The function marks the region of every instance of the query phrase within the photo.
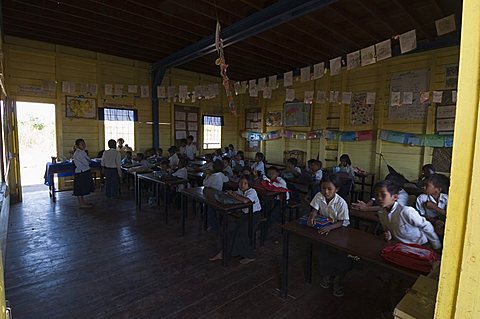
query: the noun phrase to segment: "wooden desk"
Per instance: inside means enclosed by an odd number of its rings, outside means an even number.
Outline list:
[[[141,188],[142,182],[146,182],[155,185],[155,191],[157,199],[157,204],[159,197],[159,186],[162,185],[163,187],[163,195],[165,218],[165,223],[168,223],[168,206],[169,202],[168,197],[168,189],[172,186],[178,185],[182,185],[182,184],[186,186],[188,184],[188,180],[179,178],[173,179],[160,179],[157,177],[155,177],[153,173],[147,173],[143,174],[137,173],[136,176],[137,181],[136,186],[136,190],[137,206],[140,211],[141,209]]]
[[[75,173],[75,165],[73,162],[59,163],[52,163],[48,162],[46,165],[45,175],[44,173],[45,185],[49,186],[49,195],[52,199],[53,202],[56,202],[56,192],[59,192],[55,189],[54,174],[66,174],[66,176],[73,176]],[[96,172],[101,173],[101,163],[97,161],[91,161],[90,166],[92,172],[96,177]]]
[[[198,166],[196,167],[202,166],[207,163],[206,162],[205,160],[194,160],[196,161],[191,161],[188,163],[192,166]]]
[[[201,172],[193,171],[188,171],[188,178],[192,185],[197,186],[201,186],[203,185],[203,181],[205,178],[205,173],[200,171]]]
[[[308,240],[307,255],[306,282],[311,283],[312,279],[312,262],[313,244],[319,244],[336,250],[346,254],[348,258],[352,258],[357,261],[364,261],[386,269],[406,277],[416,279],[420,273],[388,262],[382,258],[380,254],[382,249],[392,244],[392,242],[387,242],[382,238],[353,228],[345,227],[331,231],[326,235],[320,235],[315,229],[301,225],[296,220],[288,223],[282,226],[284,230],[283,235],[282,279],[281,282],[281,297],[286,298],[288,294],[288,278],[289,236],[292,234],[299,236]]]
[[[224,193],[213,188],[201,186],[203,187],[186,188],[181,191],[182,199],[182,237],[185,233],[187,212],[188,208],[188,197],[195,202],[209,205],[224,215],[222,221],[223,245],[223,265],[228,266],[229,251],[228,247],[228,215],[234,211],[241,210],[245,208],[249,208],[249,236],[251,244],[253,244],[253,202],[245,203],[241,203],[229,205],[225,205],[219,202],[215,198],[215,194]]]

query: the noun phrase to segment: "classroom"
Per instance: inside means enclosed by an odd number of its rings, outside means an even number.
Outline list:
[[[87,0],[2,0],[0,16],[0,174],[0,318],[364,318],[369,319],[446,318],[480,319],[480,298],[476,284],[480,279],[480,267],[475,258],[480,254],[479,180],[480,6],[479,0],[243,0],[109,1]]]

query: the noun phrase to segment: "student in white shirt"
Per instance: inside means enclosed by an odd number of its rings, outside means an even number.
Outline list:
[[[197,168],[196,171],[202,171],[204,172],[208,170],[212,170],[213,168],[213,158],[212,154],[205,154],[205,159],[206,163],[203,165]]]
[[[178,164],[178,168],[172,175],[179,178],[183,179],[188,180],[188,172],[186,166],[187,165],[186,160],[182,158],[183,159],[180,159]],[[181,184],[175,187],[174,190],[180,191],[186,187],[182,184]],[[188,188],[188,183],[187,186]]]
[[[272,204],[274,206],[268,208],[268,218],[269,226],[273,222],[280,224],[283,220],[281,206],[282,208],[282,199],[287,201],[290,199],[290,195],[288,191],[283,194],[275,197]],[[272,166],[267,169],[267,175],[262,178],[272,185],[276,187],[281,188],[287,190],[287,182],[283,178],[279,176],[279,170],[274,166]]]
[[[310,192],[310,198],[313,198],[320,190],[320,185],[322,178],[323,180],[322,162],[318,160],[314,159],[310,159],[307,163],[309,170],[308,170],[312,176],[312,180],[313,184],[311,187]]]
[[[86,142],[82,139],[77,139],[75,142],[75,151],[73,155],[73,161],[75,165],[74,188],[73,195],[77,197],[80,208],[89,208],[93,206],[93,205],[85,202],[84,196],[90,194],[94,190],[94,186],[90,168],[90,159],[85,151],[86,147]]]
[[[242,170],[245,165],[244,159],[244,155],[243,151],[238,151],[234,157],[234,158],[232,161],[232,166],[234,171],[239,172]]]
[[[393,238],[404,243],[410,243],[422,245],[430,243],[433,249],[441,249],[441,243],[431,223],[427,221],[424,217],[419,215],[415,209],[407,206],[403,206],[396,202],[399,187],[390,181],[385,180],[376,184],[374,188],[376,197],[376,202],[383,208],[379,213],[379,218],[384,230],[384,236],[387,241]]]
[[[251,164],[251,168],[254,174],[256,174],[260,179],[264,174],[265,176],[265,165],[263,161],[264,161],[264,154],[260,152],[257,152],[255,156],[255,162]]]
[[[228,147],[228,149],[227,156],[231,158],[232,159],[236,156],[237,152],[234,147],[233,144],[229,144]]]
[[[448,203],[448,195],[446,194],[448,191],[448,186],[444,184],[448,181],[447,177],[440,174],[433,174],[425,179],[425,194],[419,195],[416,201],[416,208],[421,215],[432,221],[439,218],[444,219],[446,215],[446,211]]]
[[[337,193],[341,185],[341,180],[337,174],[331,174],[323,177],[320,187],[321,191],[315,195],[310,204],[312,208],[308,220],[309,226],[314,226],[317,215],[323,216],[329,218],[333,224],[321,228],[317,233],[328,236],[329,232],[349,225],[349,213],[348,206],[344,199],[340,197]],[[352,261],[343,254],[337,252],[333,252],[327,249],[320,249],[321,260],[325,261],[322,265],[323,276],[319,284],[324,288],[329,288],[333,285],[333,295],[340,298],[344,295],[342,283],[345,276],[352,268]]]
[[[118,197],[120,189],[120,178],[122,177],[121,164],[121,157],[120,153],[116,148],[116,141],[112,139],[108,141],[108,145],[109,149],[104,151],[101,160],[101,164],[105,177],[105,193],[107,198],[114,197]]]
[[[224,170],[223,170],[226,176],[229,178],[233,177],[233,171],[231,165],[231,161],[230,157],[226,156],[225,155],[222,159],[224,166]]]
[[[220,149],[218,149],[212,154],[213,158],[212,157],[213,161],[216,161],[218,158],[218,160],[222,160],[222,150]]]
[[[239,256],[243,258],[240,261],[241,264],[246,264],[255,260],[255,254],[248,235],[248,218],[249,208],[243,209],[243,213],[238,220],[228,215],[230,225],[231,225],[230,221],[235,222],[235,226],[229,236],[231,239],[231,256]],[[239,181],[239,187],[236,192],[228,191],[228,194],[240,202],[245,203],[253,202],[252,212],[253,210],[253,230],[255,230],[258,226],[261,215],[260,212],[262,208],[256,190],[249,187],[248,180],[246,177],[241,177]],[[211,261],[223,259],[223,249],[219,253],[210,259]]]
[[[189,160],[193,161],[195,158],[197,152],[197,148],[195,144],[193,143],[194,137],[191,135],[190,134],[187,138],[187,143],[185,147],[185,154]]]
[[[221,160],[217,160],[213,162],[213,167],[214,173],[204,179],[203,184],[206,187],[210,187],[220,191],[223,189],[223,184],[229,181],[228,177],[224,175],[223,171],[224,165]],[[219,226],[217,217],[216,212],[211,206],[207,206],[207,219],[209,226],[209,230],[214,232],[218,232]]]
[[[168,150],[169,156],[170,168],[174,169],[178,166],[179,158],[177,154],[177,149],[175,146],[171,146]]]

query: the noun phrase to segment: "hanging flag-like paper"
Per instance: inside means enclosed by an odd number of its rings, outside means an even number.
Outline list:
[[[374,105],[376,101],[376,92],[367,92],[366,98],[366,102],[367,104]]]
[[[138,90],[137,85],[128,85],[127,88],[127,92],[130,93],[134,93],[136,94]],[[157,89],[158,91],[158,86]]]
[[[284,87],[288,87],[293,85],[293,71],[289,71],[289,72],[284,73]]]
[[[420,95],[420,103],[423,104],[429,104],[430,102],[430,92],[428,91],[424,92],[421,92]]]
[[[330,74],[333,76],[340,74],[341,70],[341,57],[336,57],[338,58],[331,59],[330,62]]]
[[[186,85],[180,85],[179,88],[179,98],[184,100],[185,99],[187,98],[188,92],[188,86]]]
[[[168,87],[167,96],[169,98],[174,98],[176,94],[176,87],[174,86],[170,86]]]
[[[301,68],[301,82],[303,83],[309,81],[310,81],[310,66],[306,66],[308,67]]]
[[[314,95],[314,91],[305,91],[304,94],[304,103],[311,104],[313,103]]]
[[[358,67],[361,65],[360,56],[360,51],[357,51],[347,54],[347,70],[350,70]]]
[[[111,95],[109,96],[113,95],[113,84],[105,84],[105,95]]]
[[[249,93],[250,97],[258,97],[258,89],[257,84],[255,79],[249,81]]]
[[[167,97],[166,94],[166,88],[163,86],[157,86],[157,94],[158,98],[162,98],[162,99]],[[133,88],[132,89],[133,91]],[[136,94],[136,91],[135,92]]]
[[[454,14],[448,16],[441,19],[436,20],[435,23],[437,34],[439,36],[452,32],[456,30],[455,18]]]
[[[263,91],[263,98],[266,99],[270,99],[272,95],[272,88],[268,87],[265,87]]]
[[[114,95],[120,96],[123,95],[123,85],[121,84],[115,84],[114,87]]]
[[[351,102],[352,96],[352,92],[342,92],[342,104],[350,104]]]
[[[149,90],[149,86],[147,85],[142,85],[141,88],[141,97],[144,98],[148,98],[150,95]]]
[[[432,98],[432,102],[435,103],[442,103],[443,91],[433,91]]]
[[[273,76],[269,76],[268,85],[270,88],[275,89],[277,86],[277,75],[271,75]]]
[[[413,92],[403,92],[402,97],[401,104],[407,105],[411,105],[413,102]]]
[[[325,72],[325,66],[324,62],[322,62],[314,65],[313,78],[314,80],[319,79],[323,77]]]
[[[293,89],[286,89],[286,96],[285,100],[288,102],[290,102],[294,100],[295,98],[295,90]]]
[[[263,91],[265,89],[266,85],[266,79],[264,76],[263,78],[259,78],[258,81],[258,89],[259,91]]]
[[[391,92],[391,96],[390,103],[391,106],[396,106],[401,105],[401,92]]]
[[[387,40],[386,40],[376,44],[375,46],[377,61],[385,60],[386,59],[392,57],[391,42],[391,40],[389,39]]]
[[[325,103],[327,102],[327,98],[326,93],[325,91],[317,91],[317,94],[316,103]]]
[[[376,62],[375,51],[375,47],[376,46],[372,45],[361,50],[361,66],[366,66],[372,64],[373,64]]]
[[[416,36],[416,30],[414,29],[412,30],[404,33],[399,36],[400,47],[402,55],[403,54],[409,52],[416,49],[417,45]]]

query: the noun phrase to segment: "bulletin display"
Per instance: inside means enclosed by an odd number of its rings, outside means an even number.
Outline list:
[[[261,108],[254,108],[250,109],[246,109],[245,120],[245,127],[247,131],[256,132],[261,132],[262,128],[262,115]],[[246,140],[245,150],[248,152],[260,152],[260,141],[256,140],[250,140]]]
[[[436,132],[439,134],[452,134],[454,130],[455,115],[456,109],[456,90],[443,90],[442,102],[436,104]],[[452,148],[439,148],[437,147],[433,149],[432,163],[436,168],[438,172],[450,173],[451,168],[452,152]],[[450,86],[454,87],[453,81],[450,81]]]
[[[429,73],[427,69],[413,71],[395,74],[392,77],[390,81],[390,96],[388,118],[391,120],[405,120],[416,119],[418,120],[426,118],[427,110],[430,101],[422,101],[422,93],[429,90]]]
[[[174,126],[174,132],[175,144],[178,145],[181,139],[185,139],[191,134],[194,138],[194,143],[199,143],[197,139],[198,137],[199,109],[196,107],[175,105]]]

